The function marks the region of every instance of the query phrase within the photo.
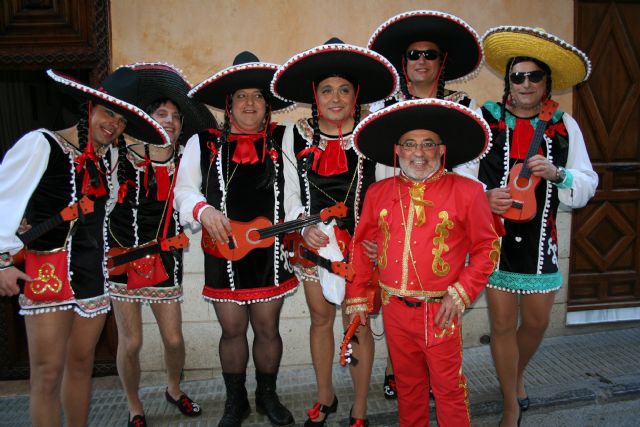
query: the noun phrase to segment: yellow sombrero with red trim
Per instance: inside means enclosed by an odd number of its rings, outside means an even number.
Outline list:
[[[548,33],[542,29],[522,26],[500,26],[489,29],[483,36],[482,41],[486,64],[501,76],[505,75],[507,62],[513,57],[524,56],[534,58],[547,64],[551,70],[552,76],[552,89],[557,90],[568,89],[586,80],[591,72],[591,63],[586,54],[569,43],[552,34]]]

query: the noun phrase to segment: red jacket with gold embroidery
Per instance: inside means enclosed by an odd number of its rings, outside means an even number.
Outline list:
[[[366,310],[365,289],[371,277],[373,264],[365,254],[361,242],[366,239],[377,242],[379,275],[379,282],[382,289],[391,295],[415,297],[442,297],[448,292],[457,294],[465,306],[470,306],[484,289],[499,257],[500,246],[489,204],[481,184],[459,175],[439,171],[423,183],[414,183],[402,177],[390,178],[374,184],[367,190],[362,214],[352,241],[352,262],[355,272],[355,279],[346,286],[347,313]]]

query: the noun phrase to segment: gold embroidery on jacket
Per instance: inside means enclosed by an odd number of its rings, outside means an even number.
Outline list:
[[[387,221],[388,212],[386,208],[383,208],[379,214],[378,226],[381,231],[383,236],[382,249],[378,258],[378,267],[381,269],[385,269],[387,265],[387,255],[388,243],[390,238],[390,234],[389,225]]]
[[[432,270],[435,275],[440,276],[446,276],[450,270],[450,265],[442,257],[443,252],[449,252],[449,246],[445,243],[445,239],[450,236],[448,230],[453,229],[454,225],[453,221],[449,220],[448,213],[447,211],[441,211],[438,215],[441,221],[435,228],[436,237],[434,237],[433,241],[435,248],[431,250],[434,257],[432,264]]]
[[[402,258],[402,275],[401,290],[404,291],[407,289],[408,277],[410,248],[412,227],[413,227],[414,213],[414,204],[413,199],[411,199],[408,213],[406,221],[404,225],[405,235]],[[402,203],[402,200],[399,202]],[[404,221],[404,214],[403,219]]]

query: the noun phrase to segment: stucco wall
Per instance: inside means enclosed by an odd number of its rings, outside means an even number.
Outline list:
[[[568,41],[573,41],[573,0],[542,0],[531,2],[500,0],[413,1],[355,0],[228,0],[111,0],[112,66],[141,61],[162,61],[174,64],[183,70],[193,85],[230,64],[238,51],[251,50],[263,61],[281,63],[297,52],[319,45],[334,35],[348,43],[364,45],[377,26],[395,14],[414,9],[429,8],[454,14],[467,21],[481,35],[490,27],[509,24],[541,27]],[[217,343],[221,332],[212,307],[201,299],[200,294],[203,278],[199,238],[197,234],[192,239],[192,250],[186,254],[185,299],[183,306],[184,330],[187,348],[187,370],[218,371]],[[280,328],[285,345],[282,366],[310,364],[308,345],[308,311],[303,294],[300,290],[285,301]],[[142,364],[145,371],[163,370],[162,350],[157,328],[147,307],[144,313],[145,339]],[[487,69],[483,69],[477,79],[454,86],[466,91],[480,103],[500,97],[502,92],[501,80]],[[485,300],[482,296],[465,316],[465,346],[480,345],[479,338],[489,332]],[[563,276],[567,277],[569,247],[570,213],[561,213],[558,222],[561,245],[560,251]],[[566,287],[556,296],[549,336],[564,332]],[[565,111],[571,111],[571,93],[556,96]],[[281,122],[305,114],[305,110],[274,117]],[[381,338],[377,343],[376,357],[385,357],[384,343]],[[382,330],[378,318],[374,323],[374,332]],[[341,325],[336,321],[336,337],[341,336]]]

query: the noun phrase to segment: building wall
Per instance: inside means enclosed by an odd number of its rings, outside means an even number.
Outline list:
[[[192,84],[196,84],[223,68],[230,66],[236,54],[249,49],[265,62],[281,63],[294,54],[320,44],[334,36],[350,44],[365,45],[377,26],[395,14],[414,9],[429,8],[457,15],[469,23],[481,35],[491,27],[499,25],[523,25],[540,27],[570,42],[573,38],[573,0],[541,0],[533,2],[519,2],[508,0],[411,1],[407,0],[234,0],[111,0],[112,66],[142,61],[162,61],[174,64],[185,72]],[[190,251],[185,256],[185,300],[183,306],[184,331],[187,348],[187,369],[206,373],[220,370],[217,349],[220,331],[213,308],[199,297],[203,281],[203,264],[198,235],[192,236]],[[281,332],[284,342],[283,367],[310,364],[308,345],[309,316],[303,293],[300,289],[285,301],[281,322]],[[144,371],[163,370],[163,353],[157,327],[149,309],[145,308],[143,320],[145,336],[142,363]],[[485,68],[475,80],[451,86],[466,91],[480,104],[487,100],[500,98],[503,90],[500,78]],[[480,346],[480,338],[489,332],[486,302],[483,295],[465,315],[465,346]],[[562,212],[558,220],[561,245],[560,255],[563,277],[567,277],[571,213]],[[566,286],[557,294],[548,335],[565,334]],[[571,111],[571,92],[555,96],[565,111]],[[278,121],[290,120],[309,113],[305,108],[295,112],[274,117]],[[376,357],[386,357],[383,337],[377,340]],[[373,322],[374,334],[382,331],[380,318]],[[336,339],[342,335],[342,326],[338,320],[335,325]]]

